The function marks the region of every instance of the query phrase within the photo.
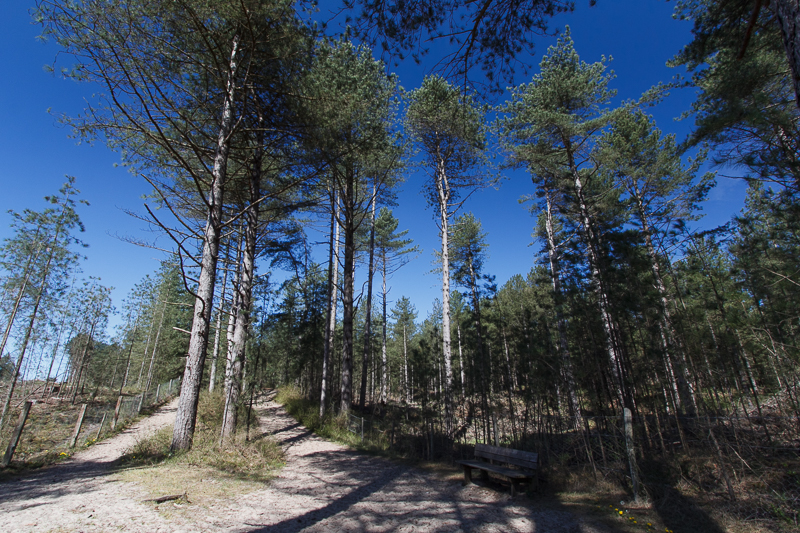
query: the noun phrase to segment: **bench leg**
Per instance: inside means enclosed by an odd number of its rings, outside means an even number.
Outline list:
[[[471,466],[463,465],[464,471],[464,480],[463,485],[467,486],[472,484],[472,470]]]

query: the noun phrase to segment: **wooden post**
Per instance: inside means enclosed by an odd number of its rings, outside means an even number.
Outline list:
[[[102,419],[101,418],[101,423],[99,427],[96,435],[95,440],[96,441],[99,439],[104,423],[107,417],[107,413],[104,413]]]
[[[639,484],[636,464],[633,437],[632,414],[629,408],[624,408],[623,413],[624,432],[627,456],[628,460],[634,498],[634,503],[639,503]]]
[[[114,415],[112,419],[111,428],[113,430],[115,429],[118,422],[120,413],[121,405],[124,397],[120,395],[115,406]]]
[[[10,463],[19,440],[31,408],[33,401],[26,401],[21,412],[16,426],[13,433],[2,461],[2,466],[3,468],[7,467]]]
[[[155,403],[157,404],[159,400],[160,390],[161,385],[160,383],[157,387],[156,398]]]
[[[434,434],[433,419],[429,419],[429,433],[430,445],[429,449],[430,451],[430,455],[429,460],[433,462],[434,452]]]
[[[146,392],[143,392],[140,397],[140,398],[137,409],[137,415],[139,414],[142,408],[143,403]]]
[[[499,446],[498,438],[497,423],[496,415],[493,409],[492,412],[492,424],[494,440],[494,444],[495,446]]]
[[[75,427],[74,432],[72,437],[71,446],[73,449],[76,445],[77,441],[84,419],[88,404],[83,404],[77,421]]]

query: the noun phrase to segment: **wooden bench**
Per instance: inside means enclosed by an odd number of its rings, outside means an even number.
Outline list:
[[[511,494],[512,498],[519,489],[519,484],[524,481],[532,480],[538,485],[538,453],[535,453],[483,444],[477,444],[474,452],[476,460],[468,461],[456,461],[464,467],[464,485],[472,484],[472,469],[480,469],[482,478],[486,478],[488,472],[496,474],[509,480],[511,485]],[[519,468],[510,468],[493,464],[497,462]]]

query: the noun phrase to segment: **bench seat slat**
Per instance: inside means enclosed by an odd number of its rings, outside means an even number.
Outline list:
[[[536,475],[534,472],[524,472],[519,470],[515,470],[479,461],[458,461],[458,463],[466,466],[491,472],[501,475],[511,479],[529,479]]]
[[[534,469],[538,469],[538,454],[534,453],[482,444],[477,444],[475,448],[475,457],[498,461],[526,468]]]

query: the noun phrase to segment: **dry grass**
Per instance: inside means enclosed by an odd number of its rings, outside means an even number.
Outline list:
[[[165,428],[139,442],[123,455],[121,462],[122,469],[118,474],[119,480],[138,483],[156,498],[161,496],[186,493],[189,501],[167,502],[155,506],[161,511],[182,513],[196,505],[204,506],[263,488],[265,482],[269,481],[283,464],[283,452],[274,440],[262,437],[247,441],[243,433],[237,434],[235,438],[220,443],[219,438],[221,422],[222,399],[220,395],[203,395],[198,408],[198,421],[192,448],[187,452],[173,454],[169,451],[173,428]],[[242,413],[240,420],[244,420],[246,414]]]
[[[199,506],[204,507],[244,494],[258,490],[264,487],[263,481],[248,480],[212,467],[191,465],[187,463],[165,464],[123,470],[114,477],[122,481],[135,483],[147,491],[154,498],[167,495],[186,494],[187,500],[172,501],[153,505],[161,511],[180,512]]]

